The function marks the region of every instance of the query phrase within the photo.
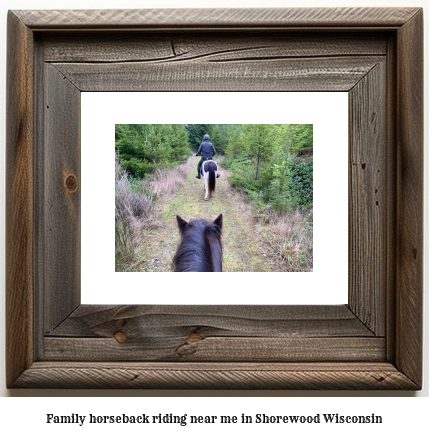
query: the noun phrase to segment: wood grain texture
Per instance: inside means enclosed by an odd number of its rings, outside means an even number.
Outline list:
[[[43,236],[44,244],[39,254],[45,261],[44,281],[45,309],[44,321],[45,331],[49,331],[65,319],[80,303],[80,164],[80,113],[74,109],[80,106],[80,91],[73,85],[56,69],[47,63],[45,69],[45,83],[44,112],[45,150],[44,161],[41,166],[44,174],[43,186],[44,196],[43,212],[44,220]]]
[[[385,296],[386,322],[386,359],[389,361],[395,361],[396,345],[396,277],[396,248],[397,238],[396,234],[397,230],[397,137],[396,133],[397,125],[397,76],[396,72],[397,64],[397,53],[396,34],[391,34],[388,38],[387,71],[386,78],[386,83],[387,97],[386,104],[389,109],[386,114],[387,130],[386,128],[387,148],[386,162],[387,168],[387,178],[385,182],[387,198],[391,200],[387,203],[386,213],[387,217],[385,228],[387,237],[386,244],[386,292]]]
[[[349,290],[349,306],[362,322],[377,335],[385,336],[386,279],[387,211],[391,206],[391,199],[386,196],[386,181],[388,177],[386,130],[387,129],[385,103],[387,98],[385,81],[386,71],[386,62],[380,62],[360,81],[352,89],[349,94],[349,241]]]
[[[416,14],[417,8],[352,8],[341,7],[337,8],[325,8],[249,9],[209,9],[150,9],[128,10],[48,10],[14,11],[27,26],[33,29],[107,29],[159,29],[178,28],[184,29],[199,28],[206,28],[208,32],[212,29],[222,28],[277,27],[284,29],[323,28],[327,27],[364,28],[370,27],[385,28],[401,26]]]
[[[130,339],[137,340],[142,337],[146,337],[158,334],[160,338],[170,336],[174,331],[185,338],[193,334],[203,338],[214,335],[222,337],[295,337],[299,336],[312,337],[366,337],[375,335],[344,305],[330,306],[196,306],[185,305],[181,306],[156,305],[148,306],[141,305],[122,306],[82,305],[58,326],[47,334],[51,336],[72,337],[112,338],[116,332],[121,331]]]
[[[376,338],[346,306],[105,306],[81,306],[46,337],[44,360],[61,360],[98,361],[103,358],[112,361],[120,360],[125,350],[129,361],[229,361],[233,355],[235,361],[318,361],[322,360],[339,361],[349,360],[382,361],[385,356],[385,338]]]
[[[242,389],[248,390],[265,389],[307,389],[318,390],[327,389],[350,390],[366,389],[375,390],[404,389],[416,389],[416,385],[389,363],[318,363],[281,364],[275,363],[266,364],[256,363],[227,363],[223,364],[187,363],[177,364],[173,366],[169,363],[87,363],[66,363],[45,362],[37,363],[18,380],[13,387],[50,388],[70,388],[125,389]]]
[[[7,130],[6,135],[6,284],[6,355],[7,363],[6,380],[9,385],[24,371],[30,366],[33,360],[33,278],[34,274],[33,255],[33,194],[34,190],[33,177],[33,90],[34,86],[32,73],[33,69],[32,33],[12,14],[8,14],[7,75],[7,93],[8,109],[6,113]]]
[[[8,205],[7,336],[8,387],[301,389],[417,389],[421,388],[422,266],[422,58],[422,10],[414,8],[344,8],[296,9],[194,10],[89,11],[17,11],[9,14],[7,178]],[[79,239],[80,177],[79,173],[80,93],[84,91],[154,91],[173,90],[286,91],[291,90],[350,91],[351,275],[348,306],[258,307],[79,306]],[[34,150],[34,140],[42,150]]]
[[[383,362],[385,358],[385,340],[381,338],[349,338],[345,337],[333,338],[309,338],[297,336],[296,338],[250,337],[243,336],[233,337],[226,337],[218,335],[202,338],[196,333],[192,333],[185,337],[176,329],[172,329],[170,336],[164,337],[157,332],[151,336],[149,331],[146,336],[129,338],[121,331],[117,331],[111,339],[61,338],[46,338],[44,360],[51,361],[74,361],[91,362],[110,361],[115,362],[123,360],[125,355],[129,362],[137,361],[168,362],[230,362],[232,358],[234,362],[319,362],[323,361],[338,362],[350,361],[359,362]]]
[[[286,60],[276,59],[247,60],[239,62],[191,62],[138,63],[140,62],[107,64],[87,63],[55,63],[55,67],[60,71],[77,87],[83,91],[90,92],[104,91],[117,92],[133,91],[137,92],[150,91],[246,91],[250,89],[261,91],[348,91],[372,69],[375,63],[382,62],[378,57],[338,58],[317,59],[295,58]]]
[[[154,63],[158,62],[205,61],[216,61],[221,62],[245,60],[291,58],[316,58],[350,56],[366,56],[387,55],[386,37],[377,34],[363,35],[357,40],[351,33],[341,33],[336,37],[329,34],[319,34],[316,39],[314,34],[286,34],[282,32],[249,32],[213,34],[201,33],[186,34],[182,33],[143,34],[109,33],[100,32],[89,36],[80,33],[52,38],[51,34],[43,34],[45,62],[82,63],[105,63],[138,62]],[[106,53],[106,40],[110,46]]]
[[[398,221],[397,238],[397,317],[397,334],[396,339],[398,367],[420,385],[422,378],[422,353],[423,269],[423,168],[424,161],[423,134],[423,13],[421,10],[414,18],[398,31],[398,68],[397,72],[398,82],[402,84],[398,92],[397,113],[398,191],[397,217]]]

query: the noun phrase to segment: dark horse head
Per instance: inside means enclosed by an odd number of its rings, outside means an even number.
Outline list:
[[[222,213],[212,222],[202,219],[191,220],[189,223],[184,220],[178,215],[176,217],[182,239],[173,260],[175,267],[174,272],[222,272],[222,246],[221,242],[222,224]]]

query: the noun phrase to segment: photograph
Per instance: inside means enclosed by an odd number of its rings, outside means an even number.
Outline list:
[[[116,124],[115,129],[115,272],[311,272],[313,267],[313,124]]]

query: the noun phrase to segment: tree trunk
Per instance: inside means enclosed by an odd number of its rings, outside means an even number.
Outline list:
[[[255,181],[259,180],[258,179],[259,166],[260,160],[260,153],[261,155],[260,151],[258,151],[257,162],[256,168],[256,172]]]

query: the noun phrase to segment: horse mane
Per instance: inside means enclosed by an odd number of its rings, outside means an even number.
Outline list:
[[[182,239],[173,260],[175,272],[218,272],[222,271],[222,246],[221,242],[222,224],[222,215],[218,215],[220,216],[213,222],[202,219],[192,220],[188,223],[179,216],[176,216]]]

